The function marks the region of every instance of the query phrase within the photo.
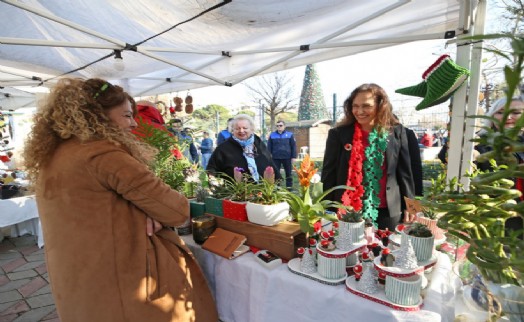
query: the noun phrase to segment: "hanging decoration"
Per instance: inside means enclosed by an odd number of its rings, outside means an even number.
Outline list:
[[[187,114],[191,114],[193,111],[193,106],[192,104],[193,100],[192,96],[191,96],[189,91],[188,90],[185,100],[185,111]]]
[[[180,112],[184,111],[183,110],[182,104],[183,102],[182,98],[178,97],[178,92],[174,98],[173,97],[173,101],[175,104],[175,111]]]

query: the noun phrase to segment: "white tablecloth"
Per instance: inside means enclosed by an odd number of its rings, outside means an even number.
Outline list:
[[[193,241],[192,235],[182,237],[199,262],[207,278],[216,300],[220,318],[226,322],[291,322],[325,321],[334,322],[363,321],[367,322],[412,321],[428,322],[437,321],[454,321],[454,293],[448,279],[451,268],[451,263],[447,255],[439,253],[439,258],[432,274],[430,284],[426,290],[426,294],[422,310],[417,312],[407,312],[397,311],[383,305],[362,298],[347,291],[345,285],[329,286],[300,276],[290,272],[285,264],[272,270],[267,269],[257,262],[251,251],[231,261],[204,250]]]
[[[26,196],[9,199],[0,200],[0,227],[6,227],[11,226],[11,237],[15,237],[27,234],[31,234],[37,236],[37,242],[39,247],[43,247],[44,245],[42,230],[39,218],[36,202],[34,196]]]

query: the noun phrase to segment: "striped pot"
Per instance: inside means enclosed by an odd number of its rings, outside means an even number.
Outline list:
[[[347,252],[344,253],[339,251],[325,252],[318,248],[321,246],[317,246],[317,270],[318,274],[327,279],[338,279],[343,278],[346,274],[346,262]]]
[[[339,221],[339,234],[343,234],[343,231],[348,234],[349,234],[351,242],[352,243],[357,243],[363,240],[364,238],[364,229],[365,221],[357,222],[358,223]]]
[[[388,299],[392,302],[396,304],[408,306],[414,305],[418,304],[420,300],[420,296],[422,281],[421,275],[415,275],[407,277],[399,278],[388,275],[386,277],[385,294]]]
[[[422,262],[426,261],[430,259],[432,255],[434,247],[434,236],[428,237],[419,237],[408,235],[402,232],[401,237],[401,245],[403,239],[410,239],[418,262]]]
[[[357,264],[358,262],[358,251],[347,256],[346,261],[346,266],[353,266]]]

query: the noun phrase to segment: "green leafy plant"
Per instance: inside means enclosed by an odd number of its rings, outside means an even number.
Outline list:
[[[356,211],[349,206],[347,207],[352,209],[351,210],[347,210],[344,214],[339,214],[338,217],[339,220],[345,222],[357,223],[362,221],[363,219],[363,215],[361,211]]]
[[[275,175],[273,167],[268,166],[265,170],[262,178],[256,183],[250,186],[251,198],[251,202],[258,203],[268,205],[275,204],[286,201],[286,195],[287,191],[280,187],[275,179]]]
[[[286,195],[286,199],[290,206],[290,212],[297,220],[302,231],[310,235],[315,233],[314,225],[322,218],[335,222],[338,218],[334,215],[325,211],[334,208],[351,209],[339,202],[323,199],[330,193],[338,189],[354,189],[344,185],[336,186],[326,191],[323,191],[319,176],[316,174],[317,170],[313,162],[310,161],[309,155],[306,155],[301,163],[300,168],[295,167],[299,180],[301,188],[299,194],[287,191]]]
[[[233,178],[228,175],[224,173],[220,174],[220,177],[225,179],[221,181],[221,186],[215,186],[215,193],[217,196],[217,198],[221,198],[228,199],[232,201],[247,201],[251,199],[251,191],[254,184],[250,176],[244,169],[235,166],[234,171],[234,176]]]
[[[411,236],[418,237],[429,237],[433,236],[432,232],[431,231],[427,226],[423,224],[418,222],[413,222],[415,223],[411,224],[407,230],[406,234]]]
[[[448,233],[470,244],[466,256],[476,266],[487,281],[503,284],[508,283],[523,287],[524,261],[521,256],[524,251],[524,242],[519,236],[523,231],[506,232],[504,223],[511,217],[524,217],[524,203],[519,199],[521,192],[513,188],[514,182],[510,178],[524,178],[524,165],[517,162],[514,153],[524,151],[524,144],[518,140],[524,125],[524,118],[520,117],[511,129],[504,126],[509,115],[512,111],[510,107],[511,99],[522,80],[524,57],[524,37],[507,34],[495,34],[469,37],[476,40],[505,38],[510,41],[512,50],[510,53],[494,50],[489,50],[510,62],[503,69],[507,86],[505,93],[507,100],[501,121],[489,116],[475,116],[473,117],[488,119],[495,124],[498,128],[484,127],[485,134],[472,141],[492,147],[492,151],[484,153],[477,157],[476,162],[490,162],[493,171],[487,172],[475,170],[467,174],[470,179],[470,185],[467,191],[461,188],[447,191],[434,199],[433,205],[437,211],[445,213],[438,221],[438,227],[448,230]]]

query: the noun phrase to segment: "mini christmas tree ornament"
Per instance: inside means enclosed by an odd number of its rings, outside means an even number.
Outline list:
[[[425,98],[414,108],[418,111],[447,101],[454,93],[466,80],[470,74],[469,70],[460,66],[453,62],[449,55],[443,55],[422,74],[423,81],[416,85],[398,89],[394,92],[401,94]]]
[[[315,273],[316,271],[316,266],[312,253],[309,249],[306,249],[301,260],[300,266],[300,270],[304,273],[309,274]]]
[[[373,294],[378,292],[379,290],[376,277],[374,272],[375,270],[372,265],[363,265],[363,273],[357,288],[360,291],[367,294]]]
[[[400,249],[397,254],[395,258],[395,266],[403,269],[412,270],[418,268],[418,264],[416,256],[410,240],[406,238],[402,240]]]

